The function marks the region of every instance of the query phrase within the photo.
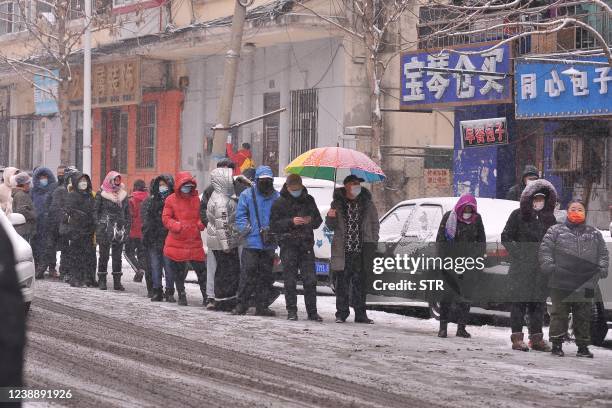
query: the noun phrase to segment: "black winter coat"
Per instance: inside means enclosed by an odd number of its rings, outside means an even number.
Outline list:
[[[67,197],[69,192],[68,192],[66,183],[62,184],[59,184],[48,197],[46,207],[48,208],[47,219],[47,231],[56,231],[65,214],[64,210]]]
[[[150,196],[141,204],[141,214],[143,225],[142,230],[143,238],[143,245],[147,248],[155,248],[159,250],[163,248],[168,231],[163,224],[162,219],[162,214],[166,197],[173,193],[174,185],[174,181],[171,175],[161,175],[154,180],[151,187]],[[165,197],[159,194],[159,182],[163,179],[169,187],[168,193]]]
[[[509,217],[501,236],[502,243],[509,253],[511,260],[508,278],[511,300],[520,301],[544,301],[548,295],[546,278],[540,272],[538,257],[540,244],[547,230],[556,223],[554,212],[556,201],[556,192],[551,184],[545,180],[537,180],[525,188],[521,196],[521,205],[519,209],[513,211]],[[539,212],[532,209],[533,195],[538,192],[543,192],[547,195],[544,208]]]
[[[581,289],[594,289],[596,280],[606,278],[608,274],[609,256],[602,234],[596,229],[584,224],[575,225],[568,221],[564,223],[555,225],[548,230],[540,247],[539,257],[542,273],[549,275],[549,287],[552,288],[573,291]]]
[[[65,214],[59,228],[65,238],[73,241],[80,240],[91,240],[96,229],[95,210],[95,199],[92,193],[92,184],[89,176],[85,175],[88,183],[88,188],[84,191],[77,190],[76,188],[69,192],[65,201]],[[79,173],[72,176],[72,186],[77,186],[78,181],[83,175]]]
[[[96,223],[96,239],[98,243],[105,244],[110,244],[112,239],[112,233],[113,227],[116,223],[117,229],[124,229],[124,240],[128,239],[131,225],[131,218],[129,210],[129,202],[127,193],[123,188],[119,192],[119,203],[112,202],[110,194],[101,190],[96,194],[94,211]]]
[[[436,244],[438,242],[437,255],[443,258],[448,257],[453,258],[466,257],[470,257],[475,259],[484,255],[486,251],[486,237],[483,223],[480,214],[477,214],[475,220],[469,224],[457,220],[457,226],[454,241],[449,242],[446,237],[445,230],[448,219],[452,211],[449,211],[444,214],[439,227],[436,239]]]
[[[298,198],[294,198],[289,192],[285,183],[280,193],[280,198],[274,202],[271,209],[270,226],[272,233],[274,233],[280,246],[298,246],[305,249],[311,249],[314,245],[314,235],[313,231],[319,228],[323,221],[313,196],[309,195],[306,188],[303,188],[302,194]],[[293,225],[293,217],[305,217],[309,215],[312,219],[311,223],[306,225]]]

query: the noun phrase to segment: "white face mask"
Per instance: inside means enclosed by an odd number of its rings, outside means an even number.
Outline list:
[[[541,211],[544,207],[545,202],[534,202],[533,205],[533,209],[537,211]]]
[[[462,215],[463,219],[466,220],[470,219],[472,217],[473,213],[469,213],[465,212]]]
[[[85,181],[80,181],[78,184],[78,189],[81,190],[86,190],[88,186],[88,183]]]
[[[361,193],[362,189],[363,188],[359,185],[355,185],[357,186],[351,186],[351,194],[355,197],[356,197]]]

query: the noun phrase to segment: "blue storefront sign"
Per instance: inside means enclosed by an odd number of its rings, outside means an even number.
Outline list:
[[[597,65],[581,63],[568,64],[552,62],[540,62],[522,61],[515,64],[515,95],[516,119],[545,118],[563,118],[608,115],[612,115],[612,67],[608,65]],[[608,63],[607,59],[603,57],[595,57],[582,60]]]
[[[502,75],[510,73],[511,67],[511,48],[507,44],[494,49],[490,43],[485,45],[456,48],[457,51],[468,53],[462,54],[446,50],[425,52],[421,50],[403,54],[401,58],[401,86],[400,109],[418,109],[489,104],[512,103],[512,82],[509,76]],[[496,73],[496,75],[488,75],[474,71]]]
[[[46,73],[34,75],[34,92],[35,112],[39,115],[50,115],[58,112],[57,102],[54,96],[57,97],[58,93],[58,81],[54,77],[59,77],[59,70],[53,70],[52,73],[53,77]]]

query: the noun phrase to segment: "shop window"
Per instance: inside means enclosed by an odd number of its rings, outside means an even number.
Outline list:
[[[149,104],[144,104],[140,106],[138,120],[139,125],[138,129],[136,151],[136,167],[140,169],[153,169],[156,165],[156,150],[157,128],[156,126],[157,108],[156,104],[153,103]]]
[[[290,157],[296,157],[305,152],[317,146],[318,107],[318,91],[314,89],[301,90],[291,91],[291,125],[290,148]]]
[[[33,151],[35,132],[35,120],[23,118],[18,120],[18,127],[17,156],[17,167],[21,169],[28,170],[33,169]]]

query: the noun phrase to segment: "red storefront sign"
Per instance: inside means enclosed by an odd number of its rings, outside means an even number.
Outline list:
[[[491,118],[489,119],[473,120],[460,122],[462,141],[462,148],[481,147],[508,144],[508,136],[506,118]]]

